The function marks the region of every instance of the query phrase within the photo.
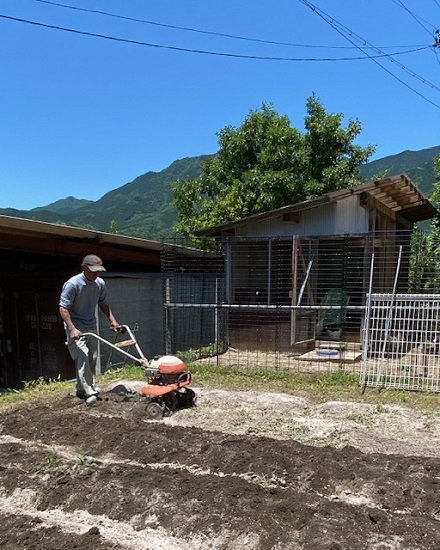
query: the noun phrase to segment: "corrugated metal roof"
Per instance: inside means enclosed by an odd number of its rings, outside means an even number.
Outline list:
[[[80,256],[93,251],[106,261],[116,259],[121,262],[132,262],[152,266],[160,266],[161,253],[166,246],[163,242],[103,232],[70,226],[39,221],[0,215],[0,250],[28,252],[58,256]],[[173,244],[173,249],[185,255],[196,256],[205,253],[195,247]]]
[[[90,239],[101,244],[112,244],[118,246],[129,246],[133,248],[148,250],[161,250],[162,244],[157,241],[125,236],[69,226],[0,215],[0,233],[12,233],[18,235],[32,234],[33,236],[48,237],[59,237],[83,239]]]
[[[399,215],[406,220],[412,223],[432,219],[440,213],[415,186],[406,175],[403,174],[369,182],[353,187],[327,193],[317,198],[286,206],[277,209],[254,215],[235,221],[210,227],[199,231],[198,235],[234,234],[236,228],[242,224],[247,223],[251,220],[260,220],[286,214],[292,214],[310,208],[315,208],[321,205],[341,200],[349,196],[367,193],[383,204],[387,208]]]

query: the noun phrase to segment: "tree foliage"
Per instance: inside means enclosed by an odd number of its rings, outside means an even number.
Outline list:
[[[351,186],[356,186],[363,181],[359,174],[360,166],[365,163],[374,151],[374,146],[368,146],[364,148],[353,143],[356,138],[361,132],[361,123],[357,120],[349,120],[347,127],[343,129],[342,124],[343,115],[339,114],[327,114],[323,106],[315,96],[311,96],[307,101],[307,115],[305,119],[305,130],[304,139],[307,156],[307,195],[305,199],[314,197],[329,192]]]
[[[440,288],[440,220],[438,216],[432,220],[427,232],[418,231],[414,232],[411,245],[411,252],[409,276],[409,291],[417,293],[420,292],[429,292],[438,293]],[[440,201],[440,155],[434,159],[434,169],[436,180],[430,199],[438,209]]]
[[[434,170],[436,178],[436,179],[431,197],[430,196],[431,200],[438,204],[440,203],[440,155],[438,155],[434,160]]]
[[[306,102],[305,133],[291,127],[288,116],[280,116],[270,104],[264,103],[260,110],[250,111],[239,128],[227,126],[218,133],[219,150],[216,155],[205,161],[199,178],[174,183],[172,187],[179,216],[176,228],[182,234],[191,235],[203,228],[239,219],[246,216],[278,208],[312,198],[328,192],[363,182],[359,174],[359,166],[366,161],[374,151],[374,146],[360,147],[352,143],[362,129],[358,120],[350,120],[346,128],[341,127],[343,116],[339,114],[328,114],[316,96],[312,95]]]

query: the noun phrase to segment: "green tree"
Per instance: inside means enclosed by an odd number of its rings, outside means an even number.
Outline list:
[[[175,202],[179,215],[179,221],[174,225],[177,231],[185,235],[193,235],[197,230],[316,197],[320,194],[360,183],[359,165],[367,160],[374,150],[372,146],[364,148],[352,144],[361,130],[359,122],[350,120],[346,129],[342,128],[342,114],[328,115],[317,97],[313,95],[307,101],[307,115],[305,119],[305,134],[291,127],[288,117],[279,115],[270,104],[263,103],[261,110],[251,111],[239,128],[227,126],[218,133],[219,150],[215,156],[204,162],[200,178],[177,182],[172,186]]]
[[[113,234],[117,234],[117,224],[116,220],[112,219],[110,222],[109,232]]]
[[[440,292],[440,219],[438,217],[433,219],[429,227],[428,231],[415,231],[412,236],[409,272],[409,291],[414,293],[421,292],[429,292],[436,293]],[[434,159],[434,170],[436,177],[436,181],[430,199],[438,209],[440,202],[440,155]]]
[[[359,173],[359,166],[366,162],[374,151],[374,146],[370,145],[364,148],[353,143],[361,131],[361,123],[357,120],[349,120],[347,127],[342,128],[343,114],[328,114],[316,96],[312,95],[307,101],[307,114],[305,118],[305,124],[306,132],[304,138],[308,162],[307,167],[308,171],[307,198],[311,198],[329,192],[348,187],[357,185],[362,182]]]
[[[435,181],[434,186],[432,194],[430,198],[433,202],[437,203],[437,207],[440,203],[440,155],[434,159],[434,170],[436,178],[436,183]]]

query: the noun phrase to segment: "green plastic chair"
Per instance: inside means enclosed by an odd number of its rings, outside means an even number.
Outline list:
[[[322,306],[328,305],[331,306],[340,306],[340,309],[328,309],[330,310],[320,309],[318,314],[317,331],[318,336],[326,327],[333,326],[341,326],[344,324],[346,317],[346,309],[345,309],[349,302],[349,297],[343,289],[337,288],[333,288],[328,291],[324,297],[321,303]]]

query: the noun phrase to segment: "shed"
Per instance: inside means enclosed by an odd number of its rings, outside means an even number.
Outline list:
[[[438,211],[423,195],[406,175],[402,174],[327,193],[316,198],[208,228],[199,232],[200,236],[214,237],[222,246],[225,256],[225,303],[228,345],[238,347],[277,345],[279,349],[290,350],[298,343],[315,341],[317,337],[341,337],[341,331],[346,339],[359,342],[366,297],[372,275],[372,289],[376,292],[391,292],[399,270],[396,291],[408,292],[410,247],[414,224],[438,216]],[[372,257],[376,261],[372,270]]]
[[[4,216],[0,216],[0,387],[19,388],[23,382],[38,379],[69,379],[74,377],[74,365],[65,345],[65,336],[58,310],[59,295],[64,280],[81,271],[81,259],[90,252],[99,255],[103,260],[107,270],[104,275],[109,293],[109,301],[119,322],[130,326],[137,331],[137,338],[147,358],[163,351],[163,309],[161,275],[161,243],[153,241],[61,225]],[[100,322],[101,335],[107,339],[113,338],[107,323]],[[103,368],[113,358],[103,355]]]

